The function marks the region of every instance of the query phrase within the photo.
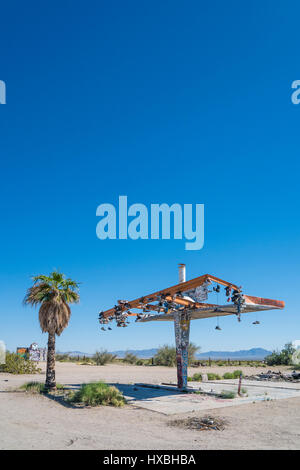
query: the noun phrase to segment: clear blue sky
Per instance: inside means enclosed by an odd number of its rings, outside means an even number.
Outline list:
[[[300,107],[291,103],[291,83],[300,77],[299,46],[299,2],[269,1],[185,2],[173,1],[55,1],[14,1],[2,3],[0,22],[0,78],[7,84],[7,105],[0,105],[1,199],[0,336],[10,349],[36,341],[44,346],[47,335],[40,333],[37,310],[21,306],[25,291],[31,284],[30,276],[57,268],[81,282],[81,303],[74,307],[69,327],[57,341],[57,349],[92,352],[96,349],[150,348],[173,341],[173,325],[169,323],[141,324],[104,333],[98,328],[98,311],[113,306],[117,299],[131,299],[178,282],[177,262],[186,262],[188,279],[208,272],[242,285],[247,294],[286,300],[285,311],[271,311],[257,316],[262,323],[258,328],[252,325],[254,315],[244,316],[241,323],[232,317],[221,319],[222,332],[216,332],[214,319],[192,322],[191,340],[200,345],[202,350],[234,350],[260,346],[273,349],[300,337],[299,298],[299,207]],[[185,251],[183,240],[100,240],[96,238],[96,207],[103,202],[116,203],[119,195],[127,195],[130,203],[205,203],[205,245],[201,251]]]

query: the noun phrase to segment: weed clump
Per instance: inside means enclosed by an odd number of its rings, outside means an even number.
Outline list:
[[[26,392],[44,394],[42,393],[46,393],[46,391],[45,384],[39,382],[31,381],[32,382],[28,382],[20,386],[20,390],[25,390]]]
[[[26,392],[42,394],[46,394],[48,391],[44,383],[33,381],[25,383],[18,388],[21,390],[25,390]],[[59,390],[64,390],[65,388],[64,386],[58,383],[56,383],[56,389]]]
[[[209,373],[207,374],[208,380],[221,380],[221,379],[220,375],[212,373]]]
[[[176,357],[176,348],[168,345],[164,345],[157,350],[157,352],[153,358],[154,365],[166,366],[171,367],[175,366],[177,362]],[[200,348],[191,342],[190,341],[188,348],[188,365],[191,366],[196,361],[195,354]]]
[[[202,374],[198,373],[196,373],[192,376],[192,380],[195,381],[202,381]]]
[[[218,398],[227,399],[232,399],[236,397],[236,392],[232,391],[227,391],[223,390],[218,396],[220,397]]]
[[[228,372],[224,374],[223,377],[225,379],[233,379],[235,378],[233,373],[230,373]]]
[[[243,374],[241,370],[236,370],[232,372],[233,373],[229,372],[225,373],[223,376],[224,379],[234,379],[239,378],[242,373],[242,377],[243,375]]]
[[[138,359],[137,356],[132,353],[131,353],[127,351],[123,359],[123,362],[126,363],[130,364],[134,365],[132,364],[137,364]]]
[[[239,378],[241,374],[243,377],[243,372],[240,370],[236,370],[233,372],[234,378]]]
[[[17,354],[6,352],[6,364],[0,364],[0,372],[4,372],[14,374],[35,374],[40,373],[43,371],[37,367],[36,363],[32,361],[26,359]]]
[[[101,366],[112,362],[116,359],[116,355],[113,354],[108,352],[107,350],[102,350],[100,351],[96,351],[96,352],[92,358],[96,365],[101,365]]]
[[[81,403],[90,406],[97,406],[101,405],[108,406],[114,406],[119,407],[123,406],[126,402],[122,392],[119,391],[116,387],[106,384],[102,382],[95,382],[81,385],[81,388],[77,391],[69,394],[68,401],[71,403]]]

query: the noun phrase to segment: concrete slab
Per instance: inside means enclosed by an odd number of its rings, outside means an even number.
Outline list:
[[[296,390],[300,390],[300,382],[285,382],[281,381],[257,380],[252,380],[242,379],[242,386],[245,387],[250,386],[257,387],[274,388],[291,389]],[[238,385],[239,379],[226,379],[228,380],[222,379],[224,380],[212,381],[208,381],[208,383],[225,384],[232,384],[236,386]]]
[[[129,404],[138,407],[164,414],[169,415],[192,412],[245,404],[254,402],[274,400],[287,398],[300,397],[300,388],[292,388],[291,386],[296,384],[262,383],[254,381],[244,381],[242,387],[248,390],[246,396],[229,399],[225,399],[219,398],[210,394],[211,392],[217,394],[223,391],[233,391],[237,392],[237,380],[222,381],[201,383],[202,382],[189,382],[190,388],[196,390],[200,389],[205,394],[188,393],[180,392],[171,386],[151,386],[147,387],[140,384],[131,385],[123,384],[115,384],[124,394]]]

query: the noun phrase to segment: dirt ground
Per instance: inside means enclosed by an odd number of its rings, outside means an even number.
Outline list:
[[[104,407],[77,409],[64,406],[46,397],[13,391],[22,384],[31,380],[44,381],[44,375],[15,375],[0,373],[0,449],[143,449],[148,450],[171,449],[296,449],[300,449],[300,398],[293,398],[247,404],[241,406],[221,408],[213,410],[168,416],[127,405],[123,408]],[[116,364],[102,366],[85,366],[72,363],[57,363],[57,381],[63,384],[76,384],[98,380],[115,383],[133,383],[138,382],[151,383],[172,382],[176,381],[176,368],[132,366]],[[225,418],[228,423],[224,431],[201,431],[185,429],[168,426],[168,422],[178,418],[201,416],[208,415]],[[238,368],[225,366],[190,370],[190,374],[202,371],[222,374]],[[240,367],[245,374],[255,374],[269,369],[246,367]],[[269,368],[284,371],[284,367]]]

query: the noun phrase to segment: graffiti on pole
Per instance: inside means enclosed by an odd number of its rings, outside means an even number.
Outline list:
[[[175,313],[174,316],[175,338],[176,344],[176,356],[177,366],[178,388],[187,388],[188,363],[188,351],[189,339],[190,323],[190,319],[189,314],[185,313]]]

